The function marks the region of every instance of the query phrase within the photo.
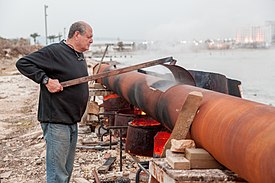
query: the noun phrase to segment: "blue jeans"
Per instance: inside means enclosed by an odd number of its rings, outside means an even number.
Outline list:
[[[46,141],[46,175],[47,183],[69,183],[71,176],[73,168],[77,140],[78,132],[78,128],[77,124],[69,125],[49,123],[40,123],[43,131],[44,138]]]

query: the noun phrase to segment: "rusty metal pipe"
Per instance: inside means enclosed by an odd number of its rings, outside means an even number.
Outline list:
[[[149,86],[154,82],[158,82],[160,79],[135,72],[131,72],[112,77],[106,78],[100,81],[109,88],[121,96],[134,105],[139,107],[169,129],[172,130],[174,126],[181,108],[189,92],[194,91],[199,91],[203,93],[203,99],[198,112],[194,119],[191,129],[191,135],[198,146],[202,146],[219,162],[245,179],[250,182],[275,182],[275,170],[274,166],[275,162],[275,108],[271,106],[266,105],[231,96],[216,92],[192,86],[184,85],[176,85],[171,87],[165,92],[153,89]],[[105,65],[99,72],[110,68]]]

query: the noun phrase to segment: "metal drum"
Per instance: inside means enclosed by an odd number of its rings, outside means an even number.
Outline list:
[[[125,149],[128,153],[136,155],[152,157],[153,156],[154,142],[154,137],[156,134],[161,128],[161,124],[158,122],[154,120],[147,118],[140,118],[134,120],[128,124],[126,143]]]

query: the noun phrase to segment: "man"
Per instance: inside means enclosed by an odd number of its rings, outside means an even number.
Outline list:
[[[38,113],[38,121],[40,121],[46,143],[46,167],[47,183],[68,183],[72,174],[78,131],[77,122],[79,122],[85,110],[88,99],[88,84],[86,83],[64,88],[60,83],[61,82],[89,75],[88,74],[87,65],[83,53],[84,51],[88,50],[90,45],[93,41],[93,30],[87,23],[81,21],[71,24],[67,40],[64,40],[59,43],[55,43],[45,47],[18,60],[16,66],[21,73],[35,82],[40,84],[40,91]]]

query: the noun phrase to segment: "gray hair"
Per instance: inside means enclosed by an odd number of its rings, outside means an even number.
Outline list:
[[[84,34],[86,31],[86,23],[82,22],[83,21],[80,21],[73,23],[70,28],[69,30],[68,37],[68,38],[72,38],[75,32],[78,31],[81,35],[85,35]]]

